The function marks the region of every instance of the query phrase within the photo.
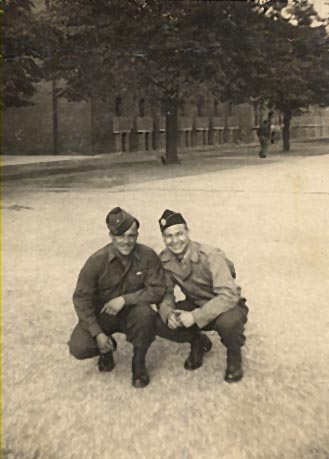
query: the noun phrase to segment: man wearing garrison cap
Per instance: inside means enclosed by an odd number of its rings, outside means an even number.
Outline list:
[[[184,217],[179,213],[169,210],[165,210],[159,221],[161,231],[166,247],[160,254],[160,258],[165,271],[167,292],[159,307],[160,317],[157,322],[157,332],[159,336],[177,342],[191,342],[191,351],[184,365],[187,370],[194,370],[201,367],[204,353],[210,350],[212,343],[201,330],[206,331],[213,330],[217,331],[223,344],[227,349],[227,365],[225,377],[225,382],[237,382],[243,377],[241,348],[245,341],[244,326],[247,321],[248,308],[245,303],[245,299],[240,296],[240,289],[236,284],[234,280],[236,276],[233,263],[227,259],[224,253],[220,250],[211,246],[192,241],[189,236],[189,231]],[[177,284],[186,296],[184,301],[176,302],[174,294],[174,288]]]
[[[149,377],[145,365],[145,357],[148,349],[155,338],[157,313],[151,308],[152,304],[160,302],[165,292],[163,270],[159,258],[152,249],[144,245],[137,243],[139,223],[137,219],[118,206],[107,214],[106,223],[110,233],[111,242],[90,256],[81,270],[73,297],[74,306],[79,319],[78,323],[73,331],[69,344],[71,354],[78,359],[85,359],[99,355],[98,364],[99,371],[112,371],[114,366],[113,352],[116,348],[116,342],[111,335],[117,332],[124,333],[127,340],[133,344],[132,375],[132,383],[134,387],[145,387],[149,382]]]

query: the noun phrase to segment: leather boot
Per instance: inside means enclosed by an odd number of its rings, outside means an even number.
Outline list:
[[[114,352],[110,351],[109,352],[102,354],[101,352],[98,362],[98,367],[100,372],[108,372],[112,371],[115,366],[115,363],[113,357],[113,353]],[[111,336],[110,338],[112,342],[113,351],[117,350],[117,341]]]
[[[150,380],[148,373],[145,366],[145,359],[146,353],[148,349],[141,348],[137,347],[134,347],[134,353],[132,361],[132,385],[136,388],[143,388],[149,384]]]
[[[243,376],[242,362],[242,358],[241,349],[239,348],[237,349],[227,349],[227,365],[225,377],[225,381],[229,383],[237,382],[241,380]]]
[[[201,334],[201,338],[203,350],[206,352],[209,352],[211,350],[212,346],[212,342],[206,334],[202,333]]]
[[[98,368],[100,372],[108,372],[112,371],[115,366],[114,360],[113,357],[113,353],[114,352],[110,351],[104,354],[100,354],[98,362]]]
[[[196,333],[193,338],[191,342],[191,350],[189,355],[184,364],[184,369],[192,371],[202,366],[204,352],[209,352],[212,346],[212,343],[208,337],[204,334],[200,333]]]

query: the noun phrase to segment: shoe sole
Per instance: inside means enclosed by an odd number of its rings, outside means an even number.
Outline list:
[[[192,371],[197,370],[197,369],[202,367],[202,362],[200,365],[191,367],[185,365],[185,362],[184,364],[184,369],[188,371]]]
[[[113,371],[114,367],[110,368],[112,369],[103,369],[99,368],[99,372],[103,372],[101,373],[105,372],[106,373],[107,372],[108,373],[112,371]]]
[[[138,388],[143,388],[149,385],[150,381],[146,382],[142,382],[138,380],[136,381],[132,381],[132,383],[133,387]]]
[[[230,379],[226,377],[224,378],[225,382],[229,383],[229,384],[238,382],[242,380],[243,378],[243,374],[238,376],[234,378],[232,378]]]

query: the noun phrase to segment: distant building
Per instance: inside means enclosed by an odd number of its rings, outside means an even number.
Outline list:
[[[165,114],[160,105],[150,101],[144,88],[139,88],[137,93],[114,94],[112,100],[106,103],[98,100],[92,100],[88,102],[72,102],[54,97],[54,84],[49,81],[38,84],[33,106],[8,109],[2,113],[2,154],[83,154],[106,153],[125,151],[146,151],[163,149],[165,145]],[[249,143],[257,140],[255,133],[258,125],[266,114],[266,110],[261,107],[247,104],[235,105],[224,103],[205,92],[203,96],[195,96],[180,103],[178,114],[178,140],[180,148],[198,147],[228,143]],[[311,108],[308,114],[301,117],[293,118],[291,128],[291,139],[312,139],[329,137],[329,109]],[[46,8],[47,0],[34,0],[36,12]],[[278,137],[282,122],[280,114],[276,112],[274,120]]]
[[[165,145],[165,113],[149,101],[142,91],[137,94],[117,94],[110,103],[98,101],[84,102],[69,102],[63,98],[57,101],[56,125],[54,130],[53,96],[51,83],[44,82],[38,85],[38,90],[34,99],[35,105],[27,107],[11,108],[2,113],[2,154],[53,154],[56,143],[57,154],[84,154],[107,153],[123,151],[143,151],[163,149]],[[266,114],[263,110],[248,104],[238,105],[224,104],[212,96],[207,95],[196,100],[188,99],[181,103],[178,111],[179,143],[180,148],[200,147],[225,143],[248,143],[256,141],[255,132],[258,124]],[[329,109],[312,107],[307,115],[293,118],[291,128],[291,139],[306,139],[329,138]],[[273,121],[278,131],[282,122],[280,114],[276,113]]]

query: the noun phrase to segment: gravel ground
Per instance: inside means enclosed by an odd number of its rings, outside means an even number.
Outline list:
[[[264,161],[256,159],[204,159],[201,165],[193,161],[183,166],[130,171],[111,176],[101,172],[10,183],[3,188],[2,204],[3,228],[3,317],[2,322],[3,354],[2,437],[3,457],[7,459],[179,459],[329,459],[329,314],[328,301],[329,155],[310,157],[277,157]],[[96,359],[80,362],[69,356],[66,343],[76,319],[71,300],[78,273],[87,256],[108,242],[104,219],[108,209],[118,205],[133,212],[141,221],[140,241],[160,250],[163,246],[156,221],[166,207],[182,211],[190,224],[192,238],[220,246],[236,264],[238,280],[248,301],[250,312],[244,356],[245,378],[235,386],[224,383],[225,352],[216,335],[209,333],[214,344],[201,369],[191,373],[184,370],[183,363],[189,347],[157,339],[148,354],[148,363],[152,381],[148,388],[139,391],[131,386],[130,361],[132,349],[122,336],[118,335],[119,348],[115,356],[117,365],[111,375],[97,372]]]

